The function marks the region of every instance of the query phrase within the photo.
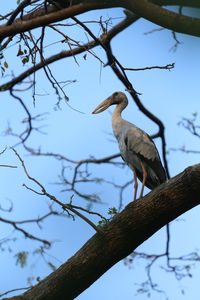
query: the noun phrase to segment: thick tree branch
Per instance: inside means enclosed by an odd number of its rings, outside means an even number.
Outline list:
[[[92,10],[106,8],[118,7],[122,7],[130,10],[137,15],[146,19],[158,25],[177,32],[188,34],[195,36],[200,36],[200,19],[185,16],[172,12],[146,0],[117,0],[113,1],[109,0],[102,1],[98,0],[89,0],[87,1],[81,1],[80,4],[73,5],[67,8],[41,16],[35,18],[27,21],[22,21],[21,23],[18,21],[8,26],[5,25],[0,27],[0,39],[1,41],[6,37],[29,30],[50,24],[50,23],[60,21],[73,16]]]
[[[120,214],[116,215],[110,223],[102,228],[102,234],[96,234],[72,257],[57,270],[33,288],[19,296],[8,298],[14,300],[42,300],[46,299],[50,300],[57,299],[70,300],[75,298],[115,264],[128,255],[136,248],[162,227],[182,214],[192,208],[200,204],[200,164],[188,168],[183,172],[161,185],[153,191],[141,199],[130,203]]]
[[[200,4],[199,0],[149,0],[149,2],[151,2],[160,6],[178,6],[187,7],[200,8]],[[57,9],[56,5],[48,5],[45,7],[43,7],[35,10],[30,13],[27,13],[27,14],[23,16],[23,21],[27,21],[33,19],[37,17],[43,16],[50,13],[57,11]],[[54,4],[55,3],[57,2],[60,7],[60,5],[64,8],[68,6],[68,1],[66,0],[54,0]],[[92,2],[95,0],[84,0],[82,1],[78,0],[69,1],[71,2],[71,5],[74,5],[82,3]],[[21,20],[20,18],[15,21],[16,22],[21,22]],[[12,13],[11,13],[6,16],[8,16],[12,15]],[[19,5],[16,10],[18,11],[19,7]]]
[[[160,6],[183,6],[187,7],[200,8],[200,4],[199,0],[154,0],[150,1]]]
[[[28,21],[19,23],[19,22],[13,24],[9,26],[1,26],[0,29],[0,40],[1,40],[12,35],[43,26],[47,25],[53,22],[58,22],[78,14],[80,14],[94,9],[103,8],[109,7],[108,3],[106,4],[105,2],[105,5],[101,3],[95,2],[96,3],[83,4],[75,5],[43,16],[32,19]]]
[[[139,16],[144,18],[158,25],[176,32],[183,33],[195,36],[200,36],[200,19],[184,16],[165,9],[146,0],[129,0],[127,1],[123,0],[129,4],[125,6],[133,12]]]

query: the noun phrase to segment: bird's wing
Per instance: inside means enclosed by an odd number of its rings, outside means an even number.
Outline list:
[[[136,127],[132,127],[127,130],[127,131],[125,135],[125,139],[124,141],[126,145],[128,150],[138,155],[138,157],[148,165],[152,170],[156,170],[156,172],[162,183],[166,180],[166,174],[161,162],[159,154],[157,149],[154,143],[151,139],[145,132],[140,129]]]
[[[138,154],[143,156],[144,158],[152,160],[160,160],[160,158],[157,150],[155,145],[151,139],[145,132],[140,129],[136,127],[132,127],[128,129],[125,136],[125,143],[129,150],[130,150]]]

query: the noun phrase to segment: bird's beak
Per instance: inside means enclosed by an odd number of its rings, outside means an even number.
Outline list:
[[[108,108],[111,104],[111,100],[110,97],[108,98],[98,105],[92,113],[93,114],[97,114],[102,112]]]

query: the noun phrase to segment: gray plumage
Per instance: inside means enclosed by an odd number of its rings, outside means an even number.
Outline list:
[[[121,155],[123,159],[132,170],[134,173],[135,177],[137,176],[143,184],[141,195],[145,184],[149,189],[153,189],[157,186],[166,181],[166,174],[161,162],[156,146],[147,133],[142,130],[131,123],[125,120],[121,117],[121,113],[128,104],[128,100],[125,94],[121,92],[116,92],[113,94],[99,105],[97,107],[92,113],[99,113],[105,110],[111,105],[117,105],[112,115],[112,125],[114,134],[118,142]]]

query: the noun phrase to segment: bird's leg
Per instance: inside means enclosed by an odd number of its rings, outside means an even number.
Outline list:
[[[143,163],[141,161],[141,165],[143,173],[142,188],[141,187],[140,199],[143,195],[144,187],[146,182],[147,176],[147,172]]]
[[[134,196],[133,201],[136,200],[137,194],[138,185],[137,176],[135,170],[133,170],[134,178]]]

